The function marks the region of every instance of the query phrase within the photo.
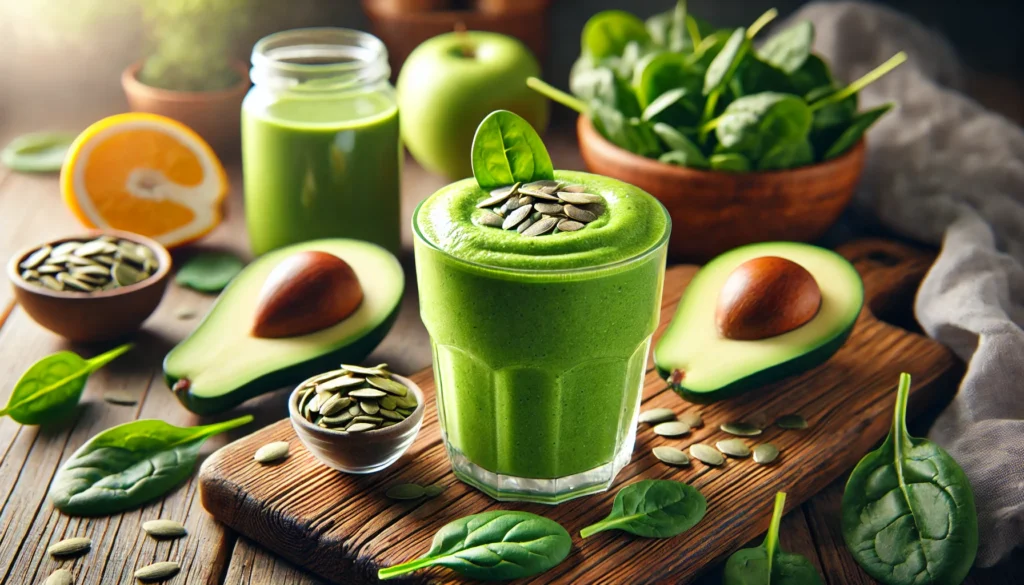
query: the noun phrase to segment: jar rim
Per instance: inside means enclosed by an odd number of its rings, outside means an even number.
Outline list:
[[[287,30],[271,34],[261,39],[254,45],[251,58],[252,66],[251,77],[254,84],[275,83],[295,87],[310,81],[318,82],[313,89],[336,89],[343,86],[360,85],[378,82],[387,79],[390,74],[387,50],[383,42],[372,34],[356,30],[336,27],[314,27]]]

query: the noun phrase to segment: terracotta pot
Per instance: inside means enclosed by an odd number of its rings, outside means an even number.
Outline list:
[[[137,75],[143,64],[138,62],[124,70],[121,77],[122,85],[132,111],[145,112],[163,115],[181,122],[194,130],[208,142],[221,157],[237,158],[240,147],[240,117],[242,101],[250,86],[247,66],[239,60],[232,65],[239,72],[240,80],[236,85],[227,89],[212,91],[178,91],[148,86],[138,80]]]
[[[90,293],[67,291],[54,291],[22,280],[18,266],[23,259],[41,246],[41,244],[25,249],[11,257],[6,272],[14,290],[15,298],[28,315],[40,325],[73,342],[97,342],[123,338],[137,331],[159,304],[167,287],[172,261],[166,249],[154,240],[137,234],[114,230],[96,230],[47,242],[54,245],[71,240],[88,240],[103,235],[110,235],[146,246],[156,254],[159,264],[154,275],[134,285]]]
[[[596,131],[587,116],[580,116],[576,125],[582,158],[591,172],[619,179],[643,189],[658,198],[669,211],[673,224],[668,253],[675,260],[702,262],[730,249],[749,243],[778,240],[813,241],[820,237],[838,218],[853,196],[865,163],[865,144],[863,139],[852,149],[838,158],[813,165],[788,170],[733,173],[693,169],[667,164],[631,153],[609,142]]]
[[[393,78],[397,75],[406,58],[422,42],[432,37],[455,30],[456,25],[464,25],[466,29],[496,32],[520,39],[534,54],[540,62],[544,64],[548,48],[548,24],[547,11],[551,0],[533,0],[511,3],[502,11],[502,5],[507,3],[494,0],[481,1],[480,9],[465,11],[429,11],[395,10],[396,0],[363,0],[363,6],[371,22],[373,33],[387,45]]]

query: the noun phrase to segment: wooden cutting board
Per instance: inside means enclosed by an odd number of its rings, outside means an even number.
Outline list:
[[[685,583],[765,531],[775,491],[787,491],[787,511],[800,504],[846,472],[888,432],[899,372],[912,373],[911,416],[933,401],[946,399],[955,387],[962,367],[951,353],[937,343],[879,320],[876,316],[907,308],[932,257],[890,241],[858,241],[838,250],[855,264],[865,280],[866,305],[847,344],[827,363],[805,373],[734,399],[705,406],[690,405],[673,393],[651,368],[647,372],[642,409],[669,407],[679,413],[692,410],[702,413],[706,426],[681,439],[660,438],[642,424],[631,463],[620,473],[612,490],[554,506],[497,502],[453,478],[440,438],[430,369],[411,376],[423,389],[428,401],[422,431],[408,452],[390,468],[372,475],[345,475],[321,465],[302,447],[287,418],[220,449],[206,460],[199,474],[202,505],[217,519],[273,551],[335,582],[347,584],[375,583],[377,569],[418,557],[426,552],[437,529],[455,518],[496,508],[532,511],[562,523],[573,536],[573,550],[562,564],[530,581],[536,583],[646,583],[664,580]],[[618,487],[645,478],[677,479],[697,487],[708,500],[707,516],[691,530],[671,539],[643,539],[619,532],[604,532],[582,541],[578,530],[606,516]],[[726,437],[717,425],[763,412],[770,419],[788,412],[802,413],[811,424],[806,431],[783,431],[772,426],[749,444],[770,441],[782,450],[779,460],[771,466],[759,466],[749,459],[728,461],[723,468],[710,468],[695,460],[690,468],[672,468],[657,461],[650,452],[654,446],[671,445],[684,449],[694,442],[712,443]],[[668,270],[658,336],[674,314],[676,303],[697,267],[681,266]],[[395,502],[384,497],[385,488],[400,482],[448,485],[441,497],[417,502]],[[253,452],[261,445],[278,439],[291,442],[291,456],[280,465],[262,466],[253,461]],[[456,576],[443,568],[419,571],[403,583],[452,582]]]

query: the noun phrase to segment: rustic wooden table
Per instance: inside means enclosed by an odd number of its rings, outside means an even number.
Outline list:
[[[164,385],[160,366],[163,355],[198,323],[178,318],[184,308],[202,315],[214,298],[171,285],[162,304],[135,340],[135,350],[91,377],[78,416],[64,424],[48,427],[21,426],[6,417],[0,423],[0,585],[37,585],[57,566],[71,567],[78,585],[131,583],[134,569],[159,560],[178,560],[183,570],[171,583],[192,584],[312,585],[323,582],[261,549],[212,520],[199,505],[194,478],[163,499],[135,511],[103,518],[70,518],[55,511],[46,498],[47,487],[62,462],[88,438],[108,427],[139,418],[162,418],[179,426],[206,423],[247,412],[256,416],[256,422],[232,433],[209,440],[203,454],[286,415],[284,390],[248,402],[228,415],[212,418],[199,417],[182,409]],[[56,177],[15,174],[0,168],[0,258],[4,263],[17,249],[82,229],[61,204]],[[862,572],[844,548],[838,524],[842,482],[838,482],[784,518],[783,547],[810,557],[832,585],[854,585],[874,582]],[[408,286],[397,325],[369,360],[389,362],[399,373],[415,372],[430,364],[428,337],[419,320],[410,249],[409,219],[416,203],[444,183],[409,160],[403,175],[403,230]],[[16,378],[35,360],[69,345],[35,324],[15,305],[8,285],[0,285],[0,403],[5,403]],[[233,186],[226,222],[199,245],[174,255],[178,262],[197,249],[226,248],[247,256],[239,170],[237,164],[229,166]],[[43,552],[50,543],[73,535],[88,535],[95,541],[91,553],[73,562],[56,563]],[[160,516],[185,521],[190,533],[186,539],[159,543],[142,535],[140,522]],[[1024,584],[1024,555],[994,569],[973,571],[968,584]],[[557,168],[583,169],[572,135],[562,132],[548,138]],[[115,406],[101,401],[103,389],[120,388],[139,394],[137,406]],[[91,356],[107,347],[75,347],[69,348]],[[699,582],[719,583],[719,576],[713,571]]]

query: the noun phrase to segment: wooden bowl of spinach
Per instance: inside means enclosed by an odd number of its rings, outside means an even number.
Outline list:
[[[749,27],[721,30],[686,12],[685,0],[680,0],[673,10],[644,20],[621,10],[604,11],[593,16],[582,30],[582,53],[569,76],[572,96],[534,78],[529,81],[533,88],[580,113],[578,132],[581,151],[589,170],[640,186],[660,199],[670,211],[675,228],[669,251],[674,257],[700,261],[745,243],[782,239],[806,241],[818,239],[837,218],[852,196],[864,165],[864,132],[894,105],[889,103],[866,111],[858,111],[858,92],[906,60],[902,52],[847,86],[834,81],[825,60],[812,52],[814,25],[803,21],[781,31],[755,49],[755,36],[777,13],[771,9]]]

